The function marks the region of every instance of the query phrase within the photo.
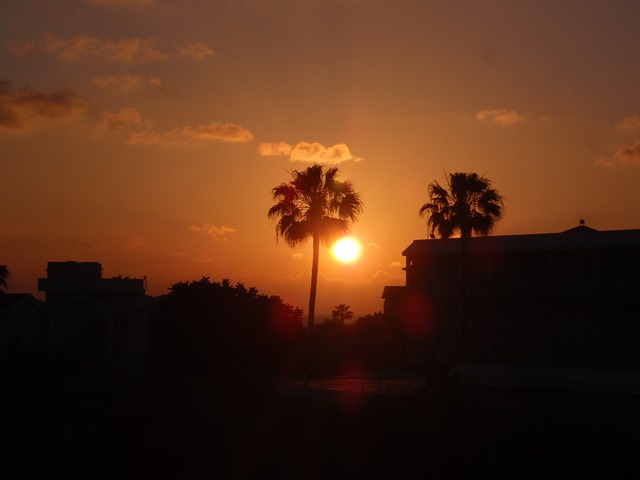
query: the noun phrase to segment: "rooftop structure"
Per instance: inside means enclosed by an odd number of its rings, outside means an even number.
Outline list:
[[[146,285],[145,279],[122,277],[102,278],[102,265],[97,262],[82,262],[69,261],[65,262],[48,262],[47,271],[47,278],[38,278],[38,290],[45,292],[45,300],[47,304],[55,303],[84,295],[112,302],[145,295]]]

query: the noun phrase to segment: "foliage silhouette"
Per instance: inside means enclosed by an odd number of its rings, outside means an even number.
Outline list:
[[[399,325],[391,321],[381,312],[360,317],[353,324],[343,324],[337,321],[330,321],[318,324],[311,336],[311,348],[314,353],[314,373],[326,375],[346,374],[361,370],[375,371],[406,368],[404,350],[404,334]]]
[[[321,165],[315,164],[303,171],[291,171],[291,180],[272,189],[272,196],[276,203],[268,210],[268,217],[273,220],[278,219],[276,226],[276,238],[282,238],[290,247],[294,247],[311,238],[313,243],[313,254],[308,319],[308,328],[311,333],[314,325],[320,243],[326,245],[349,231],[351,224],[357,220],[363,206],[359,193],[355,191],[354,186],[350,180],[338,181],[339,170],[336,166],[325,170]]]
[[[331,312],[331,321],[337,322],[341,324],[344,324],[353,318],[354,314],[349,305],[343,304],[337,304]]]
[[[160,371],[181,374],[206,375],[256,375],[280,373],[296,363],[292,355],[302,333],[302,311],[283,302],[280,297],[261,294],[253,287],[247,289],[241,282],[233,286],[227,278],[218,283],[203,277],[198,281],[176,283],[170,289],[170,293],[161,299],[158,311],[150,323],[150,358],[152,367]]]
[[[486,178],[475,173],[452,173],[447,176],[447,187],[442,187],[436,180],[428,186],[429,201],[420,208],[420,216],[427,216],[427,223],[432,233],[436,233],[442,238],[448,238],[459,231],[461,238],[469,238],[472,234],[485,235],[490,234],[496,224],[503,216],[503,198],[495,189],[491,188],[491,181]]]
[[[491,233],[498,221],[502,219],[504,212],[503,197],[496,190],[492,188],[490,180],[475,173],[464,173],[459,172],[448,174],[446,178],[446,187],[441,186],[435,179],[428,187],[429,201],[419,209],[420,216],[427,216],[427,224],[432,236],[436,234],[442,238],[447,239],[456,233],[460,233],[461,256],[460,267],[461,302],[461,360],[466,360],[468,352],[467,289],[467,239],[474,234],[481,235],[487,235]]]
[[[3,290],[8,289],[8,284],[7,282],[10,275],[10,273],[7,266],[5,265],[0,265],[0,294],[2,294]]]

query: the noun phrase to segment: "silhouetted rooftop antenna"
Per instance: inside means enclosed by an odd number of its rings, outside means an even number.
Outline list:
[[[584,219],[580,219],[579,221],[579,225],[582,226],[586,225],[585,224],[585,220]]]

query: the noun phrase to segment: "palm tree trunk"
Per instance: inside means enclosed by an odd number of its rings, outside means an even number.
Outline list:
[[[461,348],[460,352],[461,356],[461,361],[464,362],[468,360],[469,348],[469,336],[468,313],[468,289],[467,285],[468,279],[468,270],[467,247],[468,237],[463,235],[461,238],[461,247],[460,282],[461,290],[461,322],[460,326],[461,340]]]
[[[313,257],[312,264],[311,281],[308,316],[308,330],[310,334],[313,331],[314,325],[316,296],[319,259],[319,246],[320,240],[318,234],[313,234]]]

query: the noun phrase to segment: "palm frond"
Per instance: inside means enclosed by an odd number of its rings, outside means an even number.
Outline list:
[[[470,236],[474,233],[482,235],[488,235],[502,217],[504,211],[503,198],[495,189],[491,188],[491,181],[483,176],[473,173],[454,172],[446,176],[447,189],[435,181],[428,186],[429,202],[422,205],[419,211],[421,217],[427,217],[427,224],[431,232],[447,239],[457,231],[464,237]]]

